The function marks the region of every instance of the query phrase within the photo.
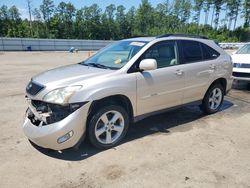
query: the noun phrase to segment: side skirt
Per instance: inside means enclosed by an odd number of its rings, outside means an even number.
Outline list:
[[[196,101],[180,105],[174,107],[170,107],[165,109],[163,109],[156,111],[144,114],[134,117],[133,122],[135,123],[141,120],[151,116],[164,113],[170,111],[180,108],[184,106],[193,105],[197,105],[197,106],[201,105],[202,101],[203,100],[200,100]]]

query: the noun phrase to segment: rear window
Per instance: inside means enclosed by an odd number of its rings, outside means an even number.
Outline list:
[[[210,47],[205,44],[201,43],[203,55],[203,60],[209,60],[216,59],[220,55],[217,51]]]
[[[192,41],[184,40],[182,42],[183,55],[184,63],[190,63],[200,61],[202,61],[203,57],[202,59],[202,52],[200,43],[196,41]]]

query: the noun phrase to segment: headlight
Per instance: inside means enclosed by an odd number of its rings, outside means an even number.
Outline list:
[[[43,101],[51,103],[61,104],[68,103],[69,101],[69,100],[74,93],[80,89],[81,89],[82,86],[70,86],[68,87],[67,87],[56,89],[48,93],[43,97]]]

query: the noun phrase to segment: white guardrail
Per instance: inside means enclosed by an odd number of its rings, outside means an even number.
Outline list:
[[[238,49],[245,45],[246,44],[248,43],[219,43],[220,47],[224,49]]]
[[[72,47],[80,51],[95,51],[100,49],[104,47],[109,44],[113,43],[115,41],[101,40],[83,40],[61,39],[47,39],[25,38],[11,38],[1,37],[0,40],[0,51],[67,51]],[[237,49],[241,47],[247,43],[219,43],[220,46],[224,49]]]
[[[115,41],[97,40],[81,40],[61,39],[45,39],[25,38],[9,38],[1,37],[0,40],[0,51],[67,51],[71,48],[73,47],[75,49],[82,51],[95,51],[100,49],[113,42]]]

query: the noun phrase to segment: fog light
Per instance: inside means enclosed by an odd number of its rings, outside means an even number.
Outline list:
[[[57,139],[57,142],[60,144],[70,139],[73,135],[74,134],[73,131],[71,131],[66,134],[62,136]]]

